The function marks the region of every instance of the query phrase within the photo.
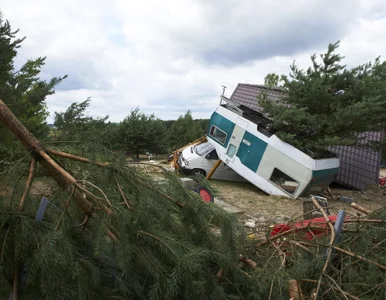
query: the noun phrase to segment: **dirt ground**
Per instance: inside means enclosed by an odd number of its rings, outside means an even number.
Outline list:
[[[253,218],[264,216],[268,216],[272,218],[280,218],[280,216],[290,218],[303,214],[303,206],[301,201],[278,196],[269,196],[250,183],[240,183],[211,180],[211,184],[216,189],[218,196],[226,202],[239,208],[244,210],[245,214]],[[362,191],[350,190],[338,185],[331,185],[331,190],[334,195],[346,196],[353,199],[355,203],[359,204],[367,209],[374,210],[386,205],[386,195],[383,195],[382,189],[378,187],[371,187]],[[353,212],[345,203],[338,201],[329,201],[330,206],[337,209],[345,208]]]
[[[231,182],[215,180],[211,180],[210,183],[215,190],[216,196],[225,202],[234,206],[244,211],[240,216],[241,221],[252,219],[264,223],[268,222],[273,223],[285,222],[295,218],[303,214],[303,205],[301,201],[279,196],[272,196],[268,195],[250,183],[244,182]],[[354,199],[354,202],[368,209],[375,210],[386,205],[386,195],[383,195],[383,190],[377,186],[370,187],[364,191],[352,190],[333,184],[331,188],[333,194],[344,196]],[[50,192],[50,187],[49,180],[53,184],[53,180],[40,178],[34,181],[30,192],[35,196],[49,196]],[[329,201],[329,206],[336,209],[346,208],[349,213],[356,213],[349,205],[339,201]],[[138,165],[139,168],[146,172],[162,172],[161,169],[144,165]],[[381,170],[386,176],[386,169]],[[161,166],[168,167],[167,163]],[[6,192],[2,189],[2,193]]]
[[[240,217],[244,219],[262,219],[267,218],[273,221],[286,221],[303,214],[303,203],[299,200],[295,200],[279,196],[272,196],[268,195],[250,183],[244,182],[232,182],[216,180],[210,180],[212,186],[216,191],[216,196],[227,203],[243,210],[244,214]],[[372,211],[386,205],[386,195],[383,195],[383,190],[377,186],[370,187],[363,191],[351,190],[333,183],[330,187],[333,195],[351,198],[358,204]],[[356,211],[352,209],[349,205],[340,201],[329,201],[328,205],[337,211],[339,209],[345,209],[350,213],[356,214]],[[386,176],[386,169],[381,169],[380,175]],[[161,164],[166,167],[168,163]]]
[[[233,182],[214,180],[209,181],[216,191],[218,197],[226,202],[243,210],[246,216],[254,219],[258,219],[262,217],[267,217],[281,219],[288,219],[302,214],[302,203],[285,197],[277,196],[269,196],[252,184],[244,182]]]

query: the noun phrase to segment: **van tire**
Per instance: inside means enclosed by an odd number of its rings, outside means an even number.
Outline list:
[[[206,175],[206,174],[205,170],[196,168],[192,170],[191,169],[190,175],[201,175],[205,177]]]

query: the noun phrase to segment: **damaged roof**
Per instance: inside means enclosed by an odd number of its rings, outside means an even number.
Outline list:
[[[230,98],[232,101],[245,106],[256,111],[262,112],[262,109],[259,105],[258,101],[258,97],[262,92],[266,93],[268,99],[275,102],[283,98],[285,94],[283,89],[274,87],[270,87],[262,85],[251,84],[239,83]]]

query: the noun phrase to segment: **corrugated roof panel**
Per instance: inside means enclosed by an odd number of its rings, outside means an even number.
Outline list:
[[[368,185],[377,184],[379,179],[380,164],[381,158],[381,153],[373,150],[362,148],[342,146],[330,147],[331,151],[336,153],[340,158],[340,171],[337,177],[336,181],[342,184],[359,189],[363,189]],[[381,141],[384,135],[380,132],[367,132],[363,134],[366,140],[371,141]]]

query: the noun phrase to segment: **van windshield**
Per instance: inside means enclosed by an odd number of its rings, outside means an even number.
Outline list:
[[[208,142],[207,142],[194,146],[194,148],[193,148],[196,153],[197,154],[201,156],[205,155],[205,154],[214,149],[214,147]]]

